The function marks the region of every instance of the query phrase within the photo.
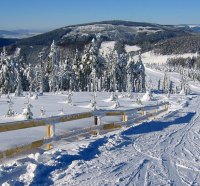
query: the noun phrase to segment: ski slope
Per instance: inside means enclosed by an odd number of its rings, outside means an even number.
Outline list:
[[[72,185],[121,185],[182,185],[199,185],[200,181],[200,124],[200,100],[198,83],[190,82],[190,87],[194,93],[188,96],[176,94],[170,96],[170,99],[165,95],[157,95],[162,100],[168,100],[171,105],[167,114],[157,118],[153,121],[149,120],[137,125],[95,137],[79,139],[73,142],[67,139],[55,142],[55,148],[49,151],[42,151],[28,155],[23,155],[15,159],[11,159],[1,163],[0,168],[0,184],[5,185]],[[146,68],[147,81],[152,80],[153,87],[156,88],[158,79],[163,77],[163,73],[150,69]],[[167,74],[176,84],[180,84],[180,78],[178,74],[174,73]],[[122,103],[125,108],[130,106],[127,99],[121,99]],[[111,106],[109,102],[105,102],[107,95],[102,98],[107,107]]]
[[[98,146],[95,142],[91,142],[87,149],[92,149],[89,161],[83,157],[73,162],[67,170],[59,172],[60,175],[66,175],[62,178],[54,180],[55,185],[137,185],[197,185],[200,183],[199,170],[199,156],[200,154],[198,140],[199,142],[199,118],[198,113],[199,107],[197,101],[200,101],[199,98],[194,98],[189,105],[189,106],[178,112],[175,112],[170,115],[155,121],[146,122],[138,126],[130,128],[117,134],[114,134],[108,137],[103,137],[98,140]],[[51,174],[54,179],[58,172],[56,171]],[[191,111],[191,110],[195,105],[197,110]]]

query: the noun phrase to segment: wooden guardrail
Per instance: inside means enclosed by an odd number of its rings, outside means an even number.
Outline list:
[[[55,140],[59,140],[63,138],[70,138],[74,136],[91,134],[96,135],[101,131],[118,129],[125,126],[129,126],[135,123],[140,122],[144,120],[152,117],[154,119],[156,115],[158,115],[168,110],[168,102],[164,102],[166,103],[162,103],[155,105],[142,107],[126,110],[99,110],[91,112],[87,112],[75,114],[58,116],[52,116],[54,117],[36,119],[21,121],[13,122],[9,122],[4,124],[0,124],[0,132],[4,132],[17,130],[30,128],[42,126],[46,126],[46,136],[44,138],[25,145],[13,148],[0,152],[0,159],[8,157],[21,153],[26,152],[33,149],[38,148],[46,144],[47,151],[52,148],[51,142]],[[64,122],[72,121],[82,119],[89,118],[94,116],[94,125],[90,127],[76,130],[68,132],[59,136],[55,136],[55,125]],[[122,122],[101,123],[101,118],[105,116],[119,116],[122,115]],[[138,113],[138,117],[130,115],[134,113]],[[164,107],[164,109],[160,109],[160,107]],[[152,110],[154,112],[148,112]]]
[[[48,125],[46,124],[57,123],[70,121],[87,118],[94,116],[92,112],[86,112],[84,113],[73,114],[69,115],[55,116],[47,118],[34,119],[30,120],[21,121],[13,122],[9,122],[5,124],[0,124],[0,132],[4,132],[16,130],[29,128],[43,126]]]

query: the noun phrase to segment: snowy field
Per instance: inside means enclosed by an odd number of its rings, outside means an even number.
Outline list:
[[[164,116],[156,118],[154,121],[148,120],[143,123],[127,128],[94,137],[80,139],[72,142],[66,139],[63,139],[54,143],[55,148],[49,151],[41,151],[28,155],[21,155],[20,157],[3,161],[0,166],[0,184],[5,185],[95,185],[198,185],[200,182],[200,146],[199,142],[200,138],[200,120],[199,116],[200,108],[200,89],[198,83],[190,82],[190,87],[192,91],[192,95],[187,96],[179,94],[175,94],[168,97],[164,94],[152,94],[156,101],[148,102],[143,102],[143,105],[154,104],[151,102],[164,101],[170,101],[170,106],[169,111]],[[85,112],[90,110],[89,105],[92,93],[82,92],[77,93],[75,92],[72,97],[72,105],[66,104],[66,94],[55,94],[47,93],[37,99],[39,100],[30,99],[34,118],[40,117],[40,110],[42,105],[46,111],[46,117],[60,114],[61,110],[66,114]],[[29,142],[39,139],[45,136],[45,131],[44,127],[36,127],[38,128],[18,131],[6,133],[1,133],[0,139],[1,145],[0,150],[22,144],[24,141]],[[0,122],[3,123],[15,120],[19,120],[23,119],[20,114],[27,99],[26,97],[17,98],[13,96],[13,108],[19,115],[13,118],[6,118],[5,114],[8,108],[6,95],[0,98]],[[60,134],[65,131],[93,125],[93,118],[74,122],[59,124],[57,131]],[[104,92],[97,94],[97,105],[98,109],[113,109],[113,102],[109,101],[110,93]],[[135,93],[133,99],[121,97],[118,92],[120,107],[118,110],[123,110],[138,107],[136,103],[136,98],[144,95]],[[157,88],[157,83],[158,79],[163,78],[163,73],[150,69],[146,68],[146,80],[152,82],[152,89]],[[180,84],[180,76],[176,73],[168,73],[168,75],[175,84]],[[121,120],[120,116],[113,118],[105,118],[105,121],[110,120]]]
[[[172,55],[164,55],[156,54],[152,51],[148,51],[150,52],[146,52],[142,54],[142,60],[144,64],[147,63],[151,63],[149,64],[153,63],[164,64],[166,63],[168,59],[175,58],[189,58],[196,57],[200,56],[196,53],[187,53],[174,55],[176,54]],[[135,56],[135,60],[137,60],[137,56]]]

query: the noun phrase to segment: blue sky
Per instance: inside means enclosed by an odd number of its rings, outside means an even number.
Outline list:
[[[69,25],[73,24],[93,22],[93,21],[112,20],[125,20],[143,22],[148,22],[164,24],[200,24],[200,0],[0,0],[0,29],[5,29],[9,30],[16,29],[42,29],[47,30]]]

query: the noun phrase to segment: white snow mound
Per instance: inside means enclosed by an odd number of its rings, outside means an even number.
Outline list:
[[[147,91],[141,99],[142,102],[151,101],[152,100],[152,96],[150,91]]]

